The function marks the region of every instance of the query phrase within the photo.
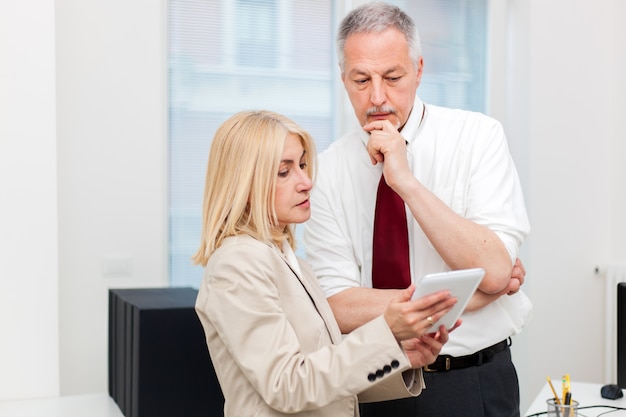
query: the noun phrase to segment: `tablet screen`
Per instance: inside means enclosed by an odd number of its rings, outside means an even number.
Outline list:
[[[431,327],[430,331],[436,331],[442,323],[448,330],[452,327],[464,310],[486,272],[481,268],[468,269],[434,273],[425,275],[417,285],[412,300],[441,290],[449,290],[452,296],[457,297],[457,302],[452,309],[441,318]]]

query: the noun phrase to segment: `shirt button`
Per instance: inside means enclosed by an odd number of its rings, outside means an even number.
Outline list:
[[[368,376],[368,380],[371,382],[374,382],[376,379],[376,374],[372,373],[371,372]]]
[[[395,369],[399,367],[399,361],[397,360],[392,360],[391,365],[391,367]]]

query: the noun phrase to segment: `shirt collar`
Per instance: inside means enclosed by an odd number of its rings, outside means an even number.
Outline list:
[[[409,143],[415,139],[424,119],[426,115],[426,109],[424,104],[416,94],[414,105],[410,115],[407,121],[400,132],[405,139]]]
[[[292,248],[286,240],[282,242],[282,253],[284,254],[284,258],[288,264],[296,274],[301,275],[302,273],[296,256]]]

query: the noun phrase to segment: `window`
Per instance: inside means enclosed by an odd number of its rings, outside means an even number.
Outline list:
[[[237,5],[238,17],[239,25],[247,30],[240,30],[236,31],[236,42],[235,46],[237,59],[237,65],[241,67],[258,67],[273,68],[277,66],[278,58],[278,45],[276,41],[279,39],[278,26],[273,24],[274,18],[277,14],[275,1],[269,0],[238,0]]]
[[[407,0],[398,4],[414,19],[420,35],[424,60],[424,72],[418,94],[425,102],[455,108],[460,108],[482,112],[486,112],[487,86],[487,37],[488,33],[487,20],[487,0]]]
[[[232,114],[245,109],[268,109],[287,115],[308,130],[316,140],[318,151],[324,150],[348,123],[340,119],[345,95],[338,74],[334,44],[335,31],[344,9],[343,2],[333,0],[168,0],[169,112],[169,261],[171,285],[198,287],[203,269],[192,265],[190,258],[197,249],[200,237],[203,184],[211,139],[218,126]],[[408,0],[392,1],[410,14],[416,22],[422,40],[425,68],[418,94],[425,102],[480,111],[485,111],[486,93],[486,34],[487,0]]]

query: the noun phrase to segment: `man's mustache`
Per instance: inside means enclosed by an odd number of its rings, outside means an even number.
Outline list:
[[[366,112],[366,116],[369,116],[373,114],[382,113],[387,113],[396,115],[396,109],[392,107],[384,106],[380,107],[375,107],[369,108]]]

